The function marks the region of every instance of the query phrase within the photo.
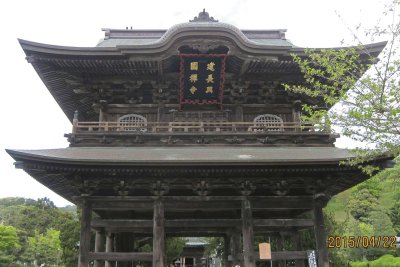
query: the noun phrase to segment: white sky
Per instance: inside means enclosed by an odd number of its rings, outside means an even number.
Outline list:
[[[138,1],[110,0],[106,1],[80,0],[1,0],[0,5],[0,41],[2,53],[0,58],[1,94],[0,114],[1,118],[0,143],[0,197],[18,196],[31,198],[48,197],[61,207],[69,203],[39,183],[22,171],[14,168],[12,158],[5,152],[4,148],[19,149],[34,149],[67,147],[68,143],[62,134],[71,132],[71,124],[49,93],[30,64],[26,62],[23,51],[17,42],[17,38],[43,43],[70,46],[95,46],[104,35],[100,28],[123,28],[127,26],[139,29],[167,29],[177,23],[186,22],[194,17],[204,8],[216,19],[222,22],[230,23],[241,29],[288,29],[286,37],[298,46],[311,47],[328,47],[339,46],[342,39],[350,42],[352,39],[346,26],[354,26],[359,23],[373,25],[382,14],[383,2],[374,0],[246,0],[156,1],[152,0]],[[338,18],[334,11],[340,13],[347,25]],[[340,146],[345,146],[347,142],[340,142]]]

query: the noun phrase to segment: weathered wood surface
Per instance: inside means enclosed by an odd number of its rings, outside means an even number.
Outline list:
[[[78,267],[88,267],[89,265],[89,254],[90,246],[91,228],[91,224],[92,212],[91,203],[87,201],[84,201],[82,207],[81,224],[80,235],[79,256],[78,263]]]
[[[154,203],[153,227],[153,267],[165,267],[166,262],[165,253],[165,230],[164,206],[161,200],[157,199]]]
[[[252,216],[251,203],[248,199],[244,199],[242,202],[242,227],[243,249],[243,256],[244,266],[249,267],[256,267],[255,263],[254,240],[253,221]]]
[[[105,252],[106,239],[104,231],[102,229],[97,231],[96,230],[95,243],[95,252]],[[105,266],[105,262],[103,261],[95,261],[94,266],[95,267],[103,267]]]
[[[271,252],[271,256],[273,261],[284,260],[295,260],[300,259],[298,260],[304,259],[302,260],[307,259],[307,252],[305,251],[281,251],[277,252]],[[263,260],[259,259],[259,254],[257,257],[257,261],[270,261],[268,260]]]
[[[302,246],[299,232],[297,231],[293,233],[292,238],[292,242],[294,246],[294,249],[298,249],[296,250],[300,251],[302,250]],[[304,259],[296,259],[295,263],[296,267],[305,267],[305,264]]]
[[[90,260],[109,261],[146,261],[151,262],[153,258],[153,253],[139,252],[90,252],[88,256],[89,261]]]
[[[107,233],[106,238],[106,252],[109,253],[113,252],[114,234],[112,233]],[[105,263],[105,267],[112,267],[112,262],[106,260]]]
[[[316,252],[318,263],[318,267],[329,267],[329,262],[326,239],[326,233],[324,224],[324,220],[322,208],[324,207],[326,203],[325,200],[316,199],[314,202],[313,216],[314,218],[314,231],[316,243],[316,247],[317,251]]]
[[[208,196],[204,197],[200,196],[165,196],[163,199],[164,205],[166,210],[182,211],[195,209],[198,210],[232,210],[241,209],[241,203],[242,197],[238,196]],[[249,199],[252,203],[252,210],[271,210],[294,209],[312,209],[313,206],[311,197],[307,196],[275,196],[261,197],[249,197]],[[152,197],[140,197],[128,196],[121,198],[117,196],[113,197],[90,197],[94,210],[152,210],[153,206]]]
[[[271,253],[271,257],[273,261],[286,260],[294,260],[298,259],[299,260],[304,259],[302,260],[307,259],[307,252],[305,251],[272,251]],[[265,261],[269,261],[271,260],[260,259],[258,254],[255,255],[255,260],[258,262]],[[238,259],[242,259],[244,254],[240,253],[237,255]]]
[[[205,227],[203,228],[228,227],[239,227],[243,224],[241,219],[175,219],[173,220],[165,220],[165,227],[168,228],[196,228],[196,227],[200,228]],[[121,219],[93,219],[92,223],[92,227],[98,228],[105,227],[128,228],[149,228],[153,226],[153,220],[143,220]],[[313,220],[309,219],[252,219],[252,226],[277,227],[311,227],[314,225]]]
[[[320,131],[320,129],[314,128],[313,124],[307,123],[300,124],[297,122],[268,122],[268,126],[261,123],[247,122],[213,122],[209,121],[205,122],[201,121],[185,121],[183,122],[147,122],[145,126],[132,124],[128,127],[133,129],[137,128],[138,131],[144,132],[142,128],[145,128],[145,132],[172,132],[176,130],[194,133],[196,130],[201,132],[216,131],[246,132],[259,131],[276,131],[277,127],[281,131],[293,131],[296,129],[301,129],[307,131]],[[98,122],[94,121],[90,122],[78,122],[72,126],[74,126],[73,132],[77,133],[81,132],[104,131],[124,131],[128,124],[114,121],[102,121]]]
[[[240,251],[241,246],[240,233],[237,231],[232,231],[231,233],[230,231],[228,237],[229,235],[230,248],[231,252],[230,254],[232,257],[232,266],[234,266],[239,265],[242,257],[242,255]]]

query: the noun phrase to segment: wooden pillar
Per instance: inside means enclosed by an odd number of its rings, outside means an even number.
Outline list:
[[[95,243],[95,252],[104,252],[105,250],[105,235],[103,230],[98,230],[97,232],[96,230]],[[105,262],[104,261],[96,260],[94,266],[95,267],[103,267],[105,266]]]
[[[230,236],[226,235],[224,237],[224,259],[223,257],[224,265],[225,267],[229,267],[228,255],[231,255],[230,242]]]
[[[324,224],[323,212],[322,208],[326,205],[327,202],[325,198],[319,198],[314,200],[314,206],[313,210],[314,220],[314,230],[316,243],[316,247],[317,251],[316,252],[318,264],[318,267],[329,267],[329,263],[327,247],[326,240],[326,234]]]
[[[165,222],[164,215],[164,205],[159,197],[154,203],[153,227],[153,267],[165,267],[165,237],[164,220]]]
[[[113,252],[113,248],[114,246],[113,242],[114,238],[114,234],[112,233],[107,233],[106,238],[106,252]],[[106,261],[105,263],[105,267],[113,267],[113,263],[109,261]]]
[[[230,252],[230,254],[232,257],[231,266],[235,266],[240,264],[240,244],[241,246],[240,233],[237,231],[233,231],[229,233]]]
[[[243,199],[245,200],[242,200],[242,224],[243,246],[243,253],[244,267],[255,267],[254,242],[254,235],[252,217],[252,213],[251,204],[247,197]]]
[[[92,212],[91,203],[86,200],[83,200],[82,209],[81,220],[80,239],[79,254],[78,267],[88,267],[89,265],[89,261],[88,256],[90,248],[91,226],[91,218]]]
[[[282,251],[284,250],[284,242],[283,237],[279,232],[277,235],[277,251],[281,252]],[[277,261],[277,266],[280,267],[285,267],[285,265],[286,265],[284,260],[281,260]]]
[[[293,233],[292,238],[293,245],[293,249],[297,251],[302,251],[302,247],[300,237],[300,235],[298,231],[297,231]],[[295,260],[295,266],[298,267],[305,267],[304,259],[299,259]]]

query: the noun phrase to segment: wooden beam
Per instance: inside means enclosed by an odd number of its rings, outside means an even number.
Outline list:
[[[78,267],[88,267],[89,265],[89,256],[88,258],[90,247],[91,228],[91,224],[92,210],[90,201],[84,200],[82,206],[81,224],[80,235],[79,257],[78,263]]]
[[[201,197],[189,196],[187,197],[163,197],[166,212],[167,211],[205,210],[239,210],[241,207],[241,200],[234,196],[230,199],[226,199],[225,197]],[[255,210],[272,210],[295,209],[313,209],[311,197],[249,197],[253,204],[252,208]],[[150,197],[145,199],[141,198],[135,198],[123,200],[112,200],[107,198],[94,200],[93,205],[93,210],[152,210],[153,206],[153,202]]]
[[[151,262],[153,257],[152,253],[138,252],[93,252],[88,255],[89,260],[93,260],[112,261],[144,261]]]
[[[253,219],[253,223],[254,227],[312,227],[314,224],[312,220],[310,219]]]
[[[284,260],[288,260],[307,259],[307,252],[305,251],[280,251],[278,252],[271,252],[271,256],[273,261]],[[259,259],[259,256],[257,256],[257,261],[270,261],[268,260],[263,260]]]
[[[230,227],[220,227],[216,228],[216,227],[205,228],[199,227],[195,228],[191,227],[192,228],[166,228],[166,236],[181,236],[192,237],[205,236],[203,237],[209,236],[213,237],[214,236],[222,236],[232,228]],[[116,233],[123,232],[131,232],[136,234],[134,235],[148,236],[152,236],[152,228],[121,228],[115,227],[117,228],[106,228],[107,231],[111,231]],[[270,234],[275,233],[281,231],[295,231],[300,230],[305,228],[285,227],[272,228],[268,227],[258,227],[254,229],[254,233],[259,234]]]
[[[271,253],[271,257],[273,261],[287,260],[306,259],[307,259],[307,252],[305,251],[272,251]],[[260,259],[258,253],[256,256],[255,254],[255,260],[258,262],[269,261],[271,260]],[[243,254],[238,254],[238,259],[243,258]]]
[[[165,220],[165,228],[215,228],[239,227],[243,224],[241,219],[178,219],[174,220]],[[94,219],[92,222],[92,228],[99,228],[103,227],[110,228],[150,228],[154,225],[152,220],[142,220],[120,219]],[[313,220],[309,219],[252,219],[252,223],[253,227],[271,227],[275,228],[296,227],[311,227],[314,225]]]

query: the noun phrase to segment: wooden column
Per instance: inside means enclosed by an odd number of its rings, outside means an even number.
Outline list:
[[[297,231],[293,233],[292,238],[293,245],[293,249],[297,251],[302,251],[302,247],[300,237],[300,235],[298,231]],[[305,267],[304,259],[299,259],[295,260],[295,266],[298,267]]]
[[[314,230],[316,243],[316,247],[317,251],[316,252],[318,264],[318,267],[329,267],[329,263],[327,247],[326,240],[326,234],[324,224],[323,212],[322,208],[326,205],[327,201],[325,198],[319,198],[314,200],[314,206],[313,210],[314,220]]]
[[[165,221],[164,216],[164,205],[159,197],[154,203],[153,227],[153,267],[165,267],[165,232],[164,225]]]
[[[103,230],[98,230],[97,232],[96,230],[95,243],[95,252],[104,252],[105,250],[105,234]],[[96,260],[94,266],[95,267],[103,267],[105,266],[105,262],[100,260]]]
[[[224,259],[223,257],[224,265],[225,267],[229,267],[228,255],[231,255],[230,242],[230,237],[229,235],[225,235],[224,238]]]
[[[276,237],[277,245],[277,251],[280,252],[284,250],[284,244],[283,235],[282,237],[281,233],[278,233]],[[284,260],[278,260],[277,262],[277,266],[280,267],[285,267],[285,265],[286,265]]]
[[[229,233],[230,251],[230,256],[231,254],[232,258],[231,266],[235,266],[240,264],[240,255],[239,257],[240,251],[240,247],[241,243],[240,236],[240,232],[236,231],[233,231]]]
[[[82,209],[81,220],[80,239],[79,254],[78,267],[88,267],[89,265],[89,261],[88,256],[90,248],[91,225],[91,218],[92,212],[91,203],[86,200],[83,200]]]
[[[107,233],[106,238],[106,252],[113,252],[113,248],[114,246],[113,242],[114,238],[114,234],[112,233]],[[110,261],[106,261],[105,263],[105,267],[113,267],[113,263]]]
[[[244,267],[255,267],[254,242],[254,235],[252,217],[252,213],[251,204],[247,197],[242,200],[242,224],[243,246],[243,253]]]

